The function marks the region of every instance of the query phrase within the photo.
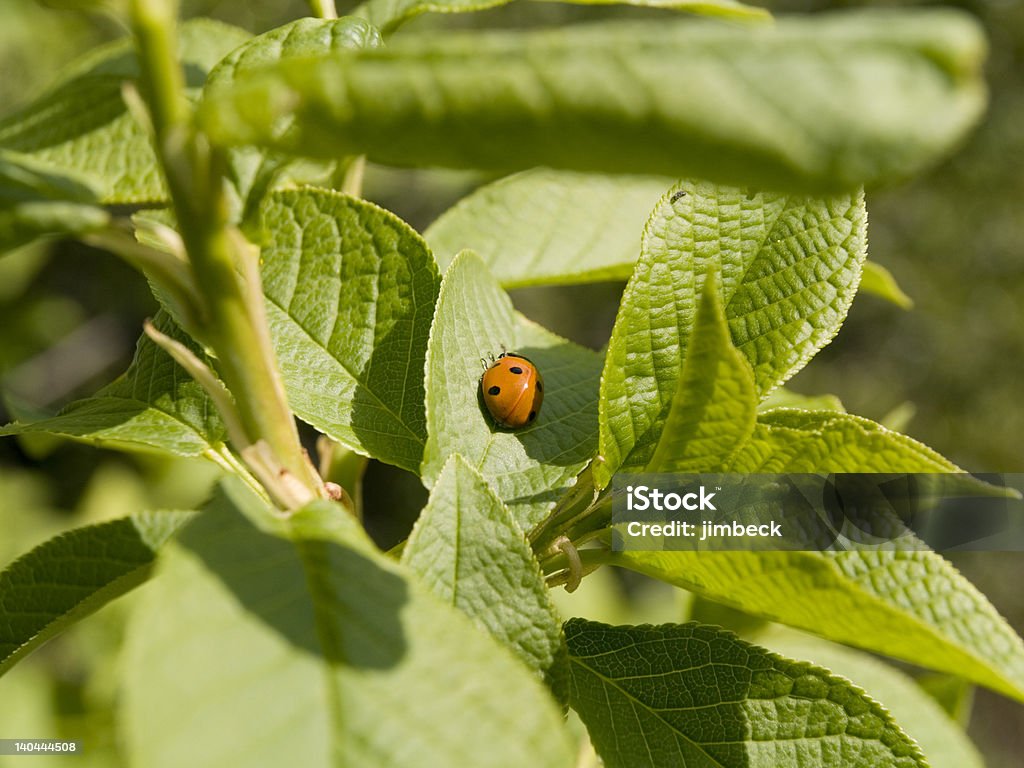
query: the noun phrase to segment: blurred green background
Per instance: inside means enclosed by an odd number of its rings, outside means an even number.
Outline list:
[[[889,268],[916,305],[908,312],[866,294],[858,297],[839,336],[791,384],[797,392],[838,394],[849,411],[878,420],[900,419],[903,429],[971,471],[1024,471],[1024,78],[1024,3],[1014,0],[957,2],[987,27],[992,49],[987,71],[992,96],[988,116],[960,153],[924,176],[868,195],[870,257]],[[143,280],[113,257],[70,243],[34,245],[0,259],[0,384],[5,422],[15,414],[51,411],[111,380],[127,366],[143,319],[157,310]],[[0,566],[61,529],[149,508],[191,508],[202,501],[216,475],[202,463],[123,455],[42,437],[0,441]],[[0,737],[61,737],[86,739],[87,751],[74,765],[120,765],[115,726],[117,649],[129,595],[51,643],[0,680]],[[0,112],[7,114],[37,94],[64,64],[92,45],[125,33],[117,17],[118,0],[92,2],[110,13],[95,16],[68,8],[87,4],[54,0],[42,5],[22,0],[0,0]],[[513,298],[521,311],[569,338],[597,349],[608,339],[622,284],[514,291]],[[465,173],[390,170],[369,167],[365,195],[402,216],[418,229],[486,178]],[[645,582],[601,576],[572,608],[621,621],[669,621],[685,615],[685,594]],[[1024,707],[980,689],[974,699],[968,730],[991,767],[1014,768],[1024,764]],[[426,497],[416,477],[371,463],[365,489],[371,531],[384,544],[401,538]],[[1024,632],[1024,553],[972,553],[951,558],[1020,632]],[[633,9],[582,9],[546,4],[522,4],[464,17],[418,18],[410,27],[556,24],[588,18],[654,14]],[[207,15],[260,32],[307,13],[305,4],[291,2],[207,2],[184,2],[185,16]],[[771,4],[779,12],[891,3],[786,1]]]

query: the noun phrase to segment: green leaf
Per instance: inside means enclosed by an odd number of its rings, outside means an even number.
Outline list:
[[[811,631],[824,637],[903,659],[930,668],[952,672],[1024,701],[1024,643],[978,590],[937,553],[911,547],[899,550],[853,550],[837,552],[731,552],[709,553],[640,551],[612,553],[611,562],[644,573],[742,611]],[[752,473],[893,472],[946,473],[962,471],[925,445],[866,420],[849,414],[782,409],[761,414],[752,437],[734,457],[729,471]],[[974,492],[1004,493],[980,483],[969,485]],[[953,484],[971,483],[951,474]]]
[[[0,255],[43,235],[77,234],[100,228],[108,222],[108,214],[97,206],[94,191],[81,179],[47,170],[29,159],[0,149]]]
[[[232,51],[210,73],[203,90],[204,98],[231,85],[239,74],[269,66],[279,61],[326,53],[347,48],[375,47],[381,44],[380,33],[364,20],[352,16],[339,19],[302,18],[255,37]],[[245,223],[258,218],[258,206],[268,190],[277,187],[327,182],[334,171],[334,163],[305,161],[252,147],[239,147],[230,152],[230,177],[241,199],[239,218]],[[287,129],[287,121],[283,121],[276,129],[282,132]]]
[[[902,472],[936,473],[963,472],[958,467],[924,444],[861,417],[834,411],[811,411],[783,408],[760,413],[753,435],[734,457],[729,471],[741,473]]]
[[[704,472],[721,470],[754,430],[758,404],[753,372],[745,356],[732,345],[729,328],[719,292],[717,275],[713,272],[706,277],[682,369],[660,437],[645,472]]]
[[[423,233],[443,270],[461,249],[474,249],[504,287],[591,282],[605,280],[628,279],[640,253],[640,234],[652,208],[673,181],[662,177],[607,176],[535,169],[507,177],[479,189],[443,214]]]
[[[255,70],[284,60],[348,49],[372,48],[381,45],[380,33],[363,19],[350,16],[336,19],[301,18],[257,36],[240,45],[228,54],[210,71],[203,90],[205,98],[232,84],[240,73]]]
[[[765,411],[780,408],[785,408],[818,411],[834,411],[842,413],[847,411],[838,396],[832,394],[806,395],[795,392],[785,387],[779,387],[766,396],[759,405],[759,411]]]
[[[262,275],[270,328],[291,407],[300,418],[352,449],[412,471],[419,469],[426,437],[423,372],[432,315],[440,284],[438,269],[423,239],[398,217],[370,203],[327,190],[308,188],[274,192],[266,199],[261,213],[266,241],[262,253]]]
[[[421,474],[428,487],[433,486],[450,456],[458,452],[492,486],[524,531],[537,524],[596,451],[597,409],[596,398],[601,361],[600,355],[577,346],[515,314],[511,302],[477,256],[468,252],[457,256],[444,276],[430,337],[426,370],[428,439]],[[545,386],[543,407],[534,423],[516,432],[497,428],[483,404],[479,384],[486,360],[505,350],[527,356],[540,370]]]
[[[563,2],[587,5],[626,5],[682,11],[698,15],[731,19],[754,20],[766,21],[771,18],[770,12],[766,9],[741,3],[736,0],[540,0],[544,2]]]
[[[210,71],[203,89],[203,98],[231,85],[239,74],[271,65],[279,61],[350,48],[376,47],[382,43],[379,32],[364,20],[352,16],[339,19],[301,18],[253,38],[233,50]],[[252,147],[239,147],[229,153],[229,177],[240,198],[238,218],[247,224],[253,219],[258,219],[258,207],[266,192],[275,187],[323,182],[333,173],[333,163],[303,162]],[[286,130],[286,124],[281,124],[277,130]]]
[[[861,290],[890,302],[907,311],[913,307],[914,302],[901,288],[890,271],[876,262],[867,259],[865,263],[861,283]]]
[[[708,553],[658,552],[622,552],[613,554],[610,561],[747,612],[821,635],[827,638],[931,668],[955,673],[1024,701],[1024,643],[982,594],[937,553],[927,551],[765,552],[736,552]]]
[[[975,747],[953,719],[907,675],[867,654],[778,627],[756,633],[748,639],[786,656],[811,662],[846,678],[864,689],[890,712],[906,733],[918,742],[931,768],[983,768],[984,764]]]
[[[36,547],[0,571],[0,676],[22,658],[71,625],[147,580],[157,552],[194,513],[188,512],[147,513],[72,530],[55,537]]]
[[[463,13],[480,11],[508,4],[512,0],[366,0],[352,12],[357,16],[363,16],[386,32],[392,32],[403,23],[424,13]],[[758,19],[770,18],[770,14],[764,9],[748,6],[734,0],[549,0],[556,2],[562,2],[586,5],[629,5],[686,11],[696,14],[731,18]]]
[[[650,216],[642,241],[641,257],[624,294],[610,342],[601,386],[600,451],[606,462],[596,468],[598,483],[603,486],[617,469],[641,469],[648,464],[661,433],[685,358],[705,273],[716,270],[721,276],[721,291],[733,343],[753,366],[758,395],[763,395],[795,374],[838,330],[854,296],[866,245],[866,215],[862,193],[823,198],[792,196],[687,182],[666,194]]]
[[[898,432],[905,432],[908,426],[915,417],[917,410],[916,405],[911,401],[904,401],[895,406],[891,409],[879,419],[879,423],[888,429]]]
[[[541,165],[580,171],[653,174],[822,192],[845,190],[912,174],[947,152],[979,118],[985,99],[980,70],[986,45],[975,21],[954,11],[918,11],[903,13],[864,13],[789,19],[757,28],[672,21],[598,25],[541,31],[441,32],[399,38],[384,49],[348,51],[283,63],[273,71],[254,73],[205,103],[201,120],[215,140],[229,144],[267,144],[302,154],[330,157],[363,153],[384,164],[519,170]],[[279,137],[277,120],[294,114],[294,129]]]
[[[0,429],[0,435],[39,433],[57,434],[104,446],[165,452],[183,456],[205,456],[212,459],[221,450],[225,435],[225,429],[209,398],[198,384],[147,336],[143,334],[138,343],[134,359],[123,375],[91,397],[73,402],[54,417],[29,423],[16,423]],[[166,313],[160,311],[153,321],[158,330],[185,344],[198,354],[203,355],[194,342],[174,324]]]
[[[958,675],[942,673],[925,673],[916,677],[915,682],[951,719],[963,728],[967,727],[970,721],[975,688],[973,684]]]
[[[608,768],[656,768],[667,765],[808,767],[825,765],[845,768],[922,767],[927,765],[916,744],[902,731],[883,707],[845,680],[810,664],[792,661],[744,641],[720,628],[697,624],[618,627],[577,619],[566,622],[565,633],[570,655],[570,703],[587,726],[599,755]]]
[[[380,768],[452,766],[567,768],[574,763],[559,711],[539,680],[505,649],[456,610],[433,597],[395,563],[379,553],[342,508],[325,502],[314,503],[285,521],[275,521],[271,510],[230,484],[222,491],[168,551],[127,636],[123,717],[131,761],[154,768],[188,766],[361,766]],[[259,530],[242,516],[262,521],[268,530]]]
[[[508,4],[512,0],[365,0],[353,10],[353,15],[364,18],[387,34],[392,32],[405,22],[424,13],[463,13],[480,11]]]
[[[432,490],[429,500],[404,548],[402,562],[414,572],[434,595],[470,616],[535,670],[544,673],[552,667],[562,646],[561,627],[538,564],[524,534],[507,509],[476,471],[456,453],[445,465]]]
[[[160,202],[167,197],[147,133],[128,112],[121,95],[122,83],[135,81],[139,75],[133,40],[126,38],[94,50],[68,68],[49,91],[22,110],[0,121],[0,146],[29,155],[45,166],[59,172],[80,174],[96,189],[103,203]],[[207,74],[220,58],[250,37],[244,30],[210,20],[198,19],[184,23],[180,28],[179,51],[185,71],[189,95],[195,97]]]

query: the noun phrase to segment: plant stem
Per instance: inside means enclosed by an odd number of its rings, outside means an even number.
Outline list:
[[[315,16],[324,19],[337,19],[337,13],[334,0],[309,0],[309,4]]]
[[[164,292],[163,299],[171,308],[180,325],[189,333],[195,336],[199,331],[199,318],[201,314],[201,303],[198,290],[194,284],[194,277],[186,259],[142,244],[126,230],[116,224],[104,230],[87,234],[81,238],[83,242],[94,247],[103,249],[120,257],[143,274]]]
[[[366,155],[359,155],[346,158],[343,165],[339,168],[338,179],[336,183],[337,188],[343,193],[355,197],[360,197],[362,193],[363,181],[366,163]]]
[[[131,23],[140,63],[141,83],[144,97],[148,105],[157,144],[161,145],[168,141],[169,136],[182,129],[187,121],[188,110],[184,95],[184,77],[178,62],[175,29],[178,6],[176,0],[132,0]]]
[[[362,520],[363,509],[362,500],[363,478],[370,459],[349,449],[325,435],[321,435],[317,442],[317,449],[320,476],[326,481],[332,481],[345,490],[352,502],[351,506],[357,520]]]
[[[601,496],[595,489],[593,478],[593,466],[589,465],[580,473],[574,486],[559,502],[548,517],[529,532],[528,538],[535,552],[540,553],[546,551],[558,537],[568,532],[577,524],[592,517],[596,509],[602,506]]]
[[[132,25],[137,37],[144,95],[150,110],[157,153],[162,164],[201,303],[198,332],[215,354],[217,369],[236,401],[238,416],[249,444],[265,444],[269,463],[276,466],[281,488],[267,487],[278,503],[290,508],[303,498],[307,500],[324,495],[322,482],[303,451],[280,378],[267,327],[255,251],[230,224],[224,186],[226,159],[222,151],[209,146],[204,137],[193,130],[183,89],[183,76],[177,60],[175,35],[176,3],[157,0],[132,0]],[[296,486],[309,492],[296,494]]]
[[[201,194],[172,194],[179,216],[183,237],[207,314],[204,330],[206,340],[216,353],[219,371],[236,400],[241,421],[251,442],[266,441],[277,464],[318,496],[322,484],[301,448],[295,424],[278,371],[267,327],[255,253],[249,251],[240,235],[230,228],[219,166],[223,165],[223,157],[214,150],[207,150],[208,169],[206,178],[198,178],[194,189]]]
[[[166,352],[199,383],[211,398],[222,417],[229,438],[240,450],[248,447],[248,437],[240,422],[231,394],[224,385],[196,355],[184,345],[160,332],[148,319],[144,324],[144,331],[152,340]]]

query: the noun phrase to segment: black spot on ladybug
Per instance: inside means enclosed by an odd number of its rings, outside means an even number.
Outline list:
[[[687,194],[684,190],[679,190],[672,195],[670,199],[670,204],[675,202]]]
[[[495,385],[496,386],[491,386],[488,390],[488,394],[494,396],[498,395],[501,391],[499,386]]]
[[[536,411],[531,410],[528,417],[528,421],[532,421],[531,422],[535,419],[536,415]]]
[[[523,369],[521,367],[517,366],[513,366],[509,369],[511,373],[516,374],[521,374],[523,373]]]
[[[543,391],[543,387],[542,383],[538,380],[536,383],[536,390],[539,391]]]

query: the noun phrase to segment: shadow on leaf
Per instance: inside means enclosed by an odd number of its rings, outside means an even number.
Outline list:
[[[311,538],[294,541],[260,531],[244,518],[237,507],[237,500],[220,489],[206,510],[181,536],[178,542],[197,557],[243,607],[294,646],[332,664],[358,668],[385,669],[399,665],[408,650],[399,615],[409,598],[405,583],[356,550],[337,541]]]

